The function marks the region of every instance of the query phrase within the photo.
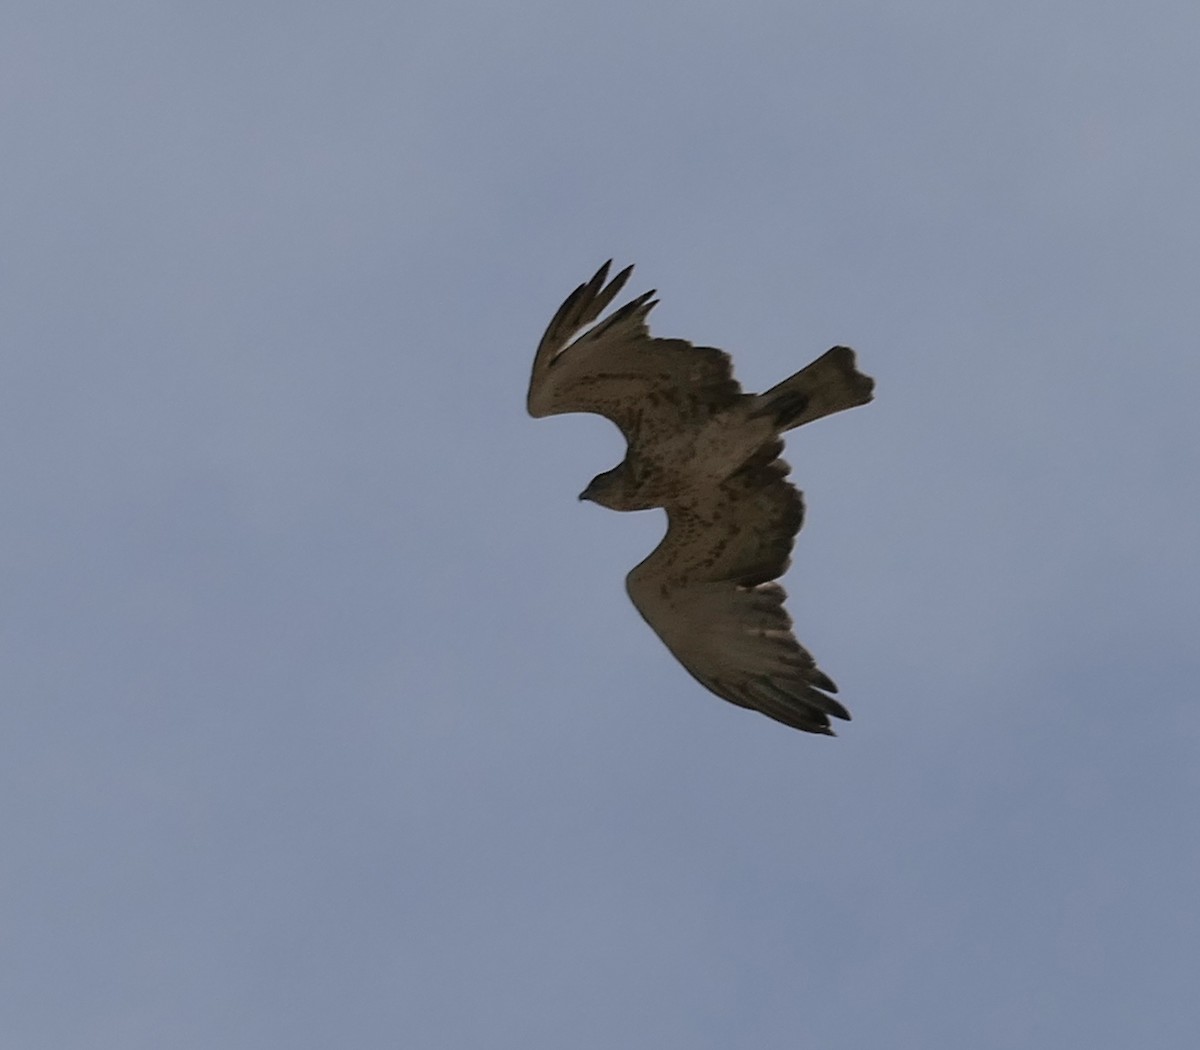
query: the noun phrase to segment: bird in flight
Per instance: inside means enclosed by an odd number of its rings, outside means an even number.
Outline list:
[[[801,493],[786,479],[791,467],[781,459],[782,433],[821,417],[871,401],[874,381],[856,370],[854,351],[840,345],[763,394],[742,393],[726,352],[676,339],[651,338],[646,318],[657,301],[650,290],[595,323],[627,282],[632,265],[608,280],[611,260],[566,299],[546,329],[535,356],[526,406],[533,417],[576,412],[598,413],[615,422],[627,441],[627,453],[621,464],[595,477],[578,497],[614,510],[666,509],[669,527],[661,543],[627,577],[627,591],[637,610],[689,673],[719,697],[805,732],[833,735],[829,718],[850,719],[848,711],[832,695],[838,688],[795,637],[778,578],[785,572],[805,512]]]

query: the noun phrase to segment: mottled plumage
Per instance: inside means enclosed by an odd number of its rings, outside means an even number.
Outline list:
[[[722,698],[807,732],[831,734],[829,716],[849,719],[848,711],[830,695],[837,688],[794,637],[778,579],[785,571],[804,515],[801,494],[786,479],[790,468],[781,458],[781,433],[828,414],[871,401],[874,382],[856,370],[853,350],[839,346],[764,394],[744,394],[733,376],[729,355],[718,349],[650,336],[645,319],[656,302],[649,291],[595,323],[627,281],[632,265],[608,282],[609,262],[588,282],[578,287],[557,311],[537,349],[528,397],[528,411],[535,417],[572,412],[594,412],[608,417],[623,431],[628,447],[623,463],[595,478],[579,497],[619,511],[663,507],[668,513],[668,531],[658,547],[627,576],[627,590],[639,612],[683,665],[701,683]]]

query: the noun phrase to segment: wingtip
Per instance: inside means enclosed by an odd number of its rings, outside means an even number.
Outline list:
[[[830,700],[827,709],[827,713],[837,718],[848,722],[852,720],[849,710],[837,701]]]
[[[599,268],[590,280],[580,286],[580,293],[590,299],[594,298],[606,284],[608,273],[612,263],[611,258]]]
[[[608,276],[614,262],[614,258],[609,258],[596,272],[588,283],[589,286],[593,286],[598,290],[609,283]],[[611,284],[619,288],[624,285],[634,270],[634,264],[629,264],[612,277]]]
[[[836,683],[823,672],[814,667],[810,672],[810,677],[813,685],[826,692],[835,694],[839,691]]]
[[[634,269],[634,265],[630,264],[617,273],[612,279],[605,291],[606,306],[621,291],[629,279]]]

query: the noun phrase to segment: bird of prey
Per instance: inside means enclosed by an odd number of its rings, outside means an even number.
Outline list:
[[[849,712],[831,695],[837,688],[795,638],[778,579],[787,568],[804,509],[801,494],[786,478],[791,468],[780,458],[783,432],[824,416],[871,401],[874,381],[856,370],[854,351],[840,345],[763,394],[746,394],[733,377],[729,355],[719,349],[650,336],[646,320],[656,293],[647,292],[595,323],[628,280],[632,265],[608,281],[611,260],[566,299],[547,328],[535,355],[527,404],[532,417],[575,412],[599,413],[616,423],[627,441],[627,453],[620,465],[595,477],[578,497],[614,510],[666,509],[669,524],[662,542],[627,577],[627,592],[640,614],[692,676],[719,697],[803,731],[833,736],[829,716],[849,720]]]

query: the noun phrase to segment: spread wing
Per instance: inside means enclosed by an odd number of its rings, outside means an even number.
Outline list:
[[[610,418],[631,441],[635,435],[658,431],[672,431],[689,422],[707,417],[742,398],[741,388],[733,378],[730,357],[718,348],[694,346],[685,340],[651,338],[645,318],[656,303],[654,290],[643,294],[578,336],[579,332],[597,320],[627,281],[634,267],[628,267],[607,282],[611,259],[586,283],[576,288],[556,313],[540,343],[534,361],[527,403],[530,414],[537,417],[574,412],[594,412]]]
[[[828,716],[849,719],[849,712],[829,695],[837,686],[817,668],[813,657],[797,641],[784,605],[785,591],[775,580],[787,569],[795,536],[803,520],[802,496],[786,479],[789,467],[777,457],[782,445],[774,445],[732,477],[687,506],[668,507],[669,528],[662,542],[627,578],[628,592],[639,612],[689,672],[716,695],[801,730],[832,735]]]

